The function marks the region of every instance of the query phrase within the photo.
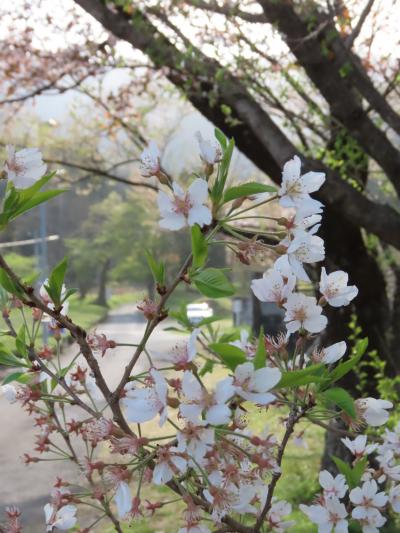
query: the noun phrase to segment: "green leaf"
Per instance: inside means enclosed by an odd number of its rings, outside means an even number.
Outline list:
[[[216,128],[215,127],[214,134],[215,132],[215,136],[219,143],[223,151],[225,151],[227,144],[227,139],[224,134],[220,129]]]
[[[154,279],[159,285],[163,286],[165,283],[165,268],[163,263],[158,263],[148,249],[145,249],[145,254],[147,262],[152,273]]]
[[[191,233],[191,237],[192,251],[193,257],[192,264],[193,268],[197,269],[203,267],[207,259],[208,253],[208,244],[206,239],[202,233],[200,228],[196,223],[192,228]]]
[[[353,468],[342,460],[336,456],[332,456],[332,458],[338,468],[339,472],[344,475],[349,486],[350,490],[356,487],[360,484],[361,478],[364,472],[368,462],[367,456],[360,460],[358,460]]]
[[[48,283],[45,287],[51,299],[56,306],[61,305],[61,298],[65,275],[67,267],[67,258],[64,258],[61,262],[56,265],[52,271],[48,279]]]
[[[25,329],[26,329],[24,324],[22,324],[21,328],[19,329],[16,339],[15,337],[16,351],[24,357],[27,357],[28,353],[26,342],[26,337],[25,333],[26,333]]]
[[[356,418],[356,412],[353,398],[345,389],[338,387],[327,390],[320,395],[324,403],[330,404],[334,404],[342,410],[352,418]]]
[[[203,377],[205,374],[213,372],[214,362],[210,360],[207,360],[201,369],[200,368],[199,375],[201,377]]]
[[[266,351],[264,339],[264,332],[262,327],[261,327],[259,335],[257,348],[254,359],[253,360],[254,367],[255,369],[259,369],[265,367],[266,359]]]
[[[355,355],[346,361],[341,363],[332,370],[330,374],[330,382],[332,383],[340,379],[347,374],[357,365],[364,354],[368,346],[368,338],[358,340],[354,349]]]
[[[71,288],[67,289],[63,298],[62,299],[61,303],[64,303],[69,297],[78,292],[78,289],[76,288]]]
[[[0,365],[15,367],[27,366],[22,359],[18,358],[14,354],[5,352],[0,352]]]
[[[325,369],[323,364],[319,364],[317,365],[313,365],[300,370],[296,370],[292,371],[284,372],[278,386],[280,388],[292,387],[305,385],[311,383],[318,383],[323,382],[326,378],[322,376]]]
[[[219,298],[231,296],[235,293],[234,287],[225,275],[220,269],[212,268],[207,268],[192,276],[191,278],[198,290],[204,295],[210,298]]]
[[[210,349],[220,357],[227,367],[234,371],[238,365],[246,362],[247,358],[245,354],[241,349],[236,346],[226,343],[213,343],[209,345]]]
[[[214,201],[218,203],[221,200],[228,175],[230,163],[232,157],[234,146],[234,140],[231,139],[225,148],[223,148],[224,152],[222,160],[219,166],[218,175],[213,187],[211,191],[211,196]]]
[[[42,191],[36,194],[28,201],[27,201],[16,210],[12,214],[9,218],[9,220],[12,220],[33,208],[67,191],[66,189],[59,189],[55,190]]]
[[[24,296],[22,291],[14,282],[9,276],[4,269],[0,268],[0,285],[8,292],[20,298]]]
[[[5,377],[3,381],[3,385],[5,385],[14,381],[24,384],[30,383],[32,375],[24,372],[13,372]]]
[[[224,203],[231,201],[238,198],[251,196],[256,194],[268,192],[269,193],[273,193],[277,192],[277,188],[272,186],[255,182],[249,182],[239,186],[231,187],[227,189],[224,195]]]
[[[196,323],[196,327],[200,327],[204,325],[206,325],[222,320],[222,318],[217,316],[213,316],[211,317],[203,318],[197,325]]]

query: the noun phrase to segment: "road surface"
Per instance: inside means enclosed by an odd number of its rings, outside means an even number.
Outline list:
[[[72,481],[79,482],[79,474],[72,464],[65,462],[43,462],[38,465],[25,466],[21,459],[25,451],[37,456],[33,451],[35,430],[32,425],[32,419],[16,404],[11,405],[0,395],[0,524],[2,520],[1,514],[5,506],[15,504],[21,508],[23,515],[24,533],[36,533],[45,532],[43,517],[43,505],[49,501],[49,495],[56,475],[61,475]],[[143,334],[145,324],[142,316],[133,305],[125,305],[111,312],[105,322],[97,326],[97,331],[121,343],[137,343]],[[133,347],[118,347],[117,349],[109,351],[100,363],[103,373],[109,385],[114,386],[118,382],[122,371],[132,354]],[[174,333],[162,331],[168,323],[164,322],[155,331],[148,344],[150,352],[156,356],[166,352],[183,338]],[[66,352],[62,359],[66,360],[76,354],[76,349],[73,345]]]

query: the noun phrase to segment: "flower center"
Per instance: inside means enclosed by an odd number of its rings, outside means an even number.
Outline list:
[[[187,217],[191,208],[193,207],[193,205],[190,198],[187,192],[183,198],[176,196],[174,198],[174,210],[176,213],[180,213]]]

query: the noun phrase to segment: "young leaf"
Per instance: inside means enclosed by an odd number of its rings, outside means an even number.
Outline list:
[[[5,377],[3,381],[3,385],[5,385],[14,381],[16,381],[20,383],[25,384],[29,383],[31,381],[32,375],[24,372],[13,372]]]
[[[216,128],[215,127],[214,134],[215,132],[215,136],[219,143],[223,151],[225,151],[227,144],[227,139],[224,134],[220,129]]]
[[[296,370],[292,371],[284,372],[278,386],[280,388],[292,387],[305,385],[311,383],[318,383],[322,382],[327,378],[324,378],[322,374],[323,374],[325,369],[323,364],[319,364],[317,365],[313,365],[300,370]]]
[[[214,362],[210,360],[207,360],[199,372],[199,376],[202,377],[206,374],[212,372],[214,366]]]
[[[196,269],[203,267],[207,259],[208,253],[208,245],[207,241],[201,231],[200,227],[196,224],[192,226],[191,235],[192,253],[193,255],[192,266]]]
[[[251,196],[256,194],[263,193],[273,193],[277,192],[277,188],[272,186],[255,182],[249,182],[239,186],[231,187],[227,189],[224,195],[224,203],[231,201],[238,198]]]
[[[264,332],[262,327],[261,327],[259,335],[257,348],[254,359],[253,360],[254,367],[255,369],[259,369],[265,367],[266,359],[266,351],[264,339]]]
[[[152,273],[154,279],[159,285],[163,286],[165,283],[165,268],[163,263],[158,263],[151,254],[149,250],[145,249],[145,253],[147,262]]]
[[[332,456],[332,458],[338,468],[339,472],[344,475],[349,486],[350,490],[360,485],[361,478],[364,472],[368,462],[367,456],[360,460],[358,460],[353,468],[342,460],[336,456]]]
[[[240,364],[245,363],[247,360],[245,353],[239,348],[230,344],[226,343],[213,343],[209,345],[209,348],[219,356],[226,365],[229,368],[234,371],[236,367]]]
[[[28,354],[26,342],[26,337],[25,333],[26,333],[25,329],[26,329],[24,324],[22,324],[15,339],[16,348],[17,352],[23,356],[23,357],[27,357]]]
[[[52,271],[48,279],[48,283],[45,287],[51,299],[56,306],[61,305],[61,301],[62,291],[65,275],[67,267],[67,258],[64,258],[61,262],[56,265]]]
[[[327,390],[321,394],[322,400],[329,405],[329,404],[333,404],[337,406],[352,418],[356,418],[356,412],[353,399],[349,393],[345,389],[338,387]]]
[[[197,289],[204,295],[210,298],[219,298],[231,296],[235,293],[234,287],[225,275],[220,269],[212,268],[207,268],[196,274],[191,277]]]
[[[0,284],[7,292],[12,294],[18,297],[22,297],[23,293],[21,289],[13,282],[4,269],[0,268]]]
[[[330,382],[332,383],[339,380],[345,375],[351,371],[358,363],[366,351],[368,344],[368,339],[364,338],[359,340],[356,344],[354,351],[356,354],[346,361],[342,362],[331,371],[330,376]]]

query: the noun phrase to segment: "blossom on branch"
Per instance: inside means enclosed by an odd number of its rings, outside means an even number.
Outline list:
[[[8,179],[13,182],[14,186],[21,189],[29,187],[42,177],[44,176],[47,168],[47,165],[43,163],[41,152],[35,148],[26,148],[16,152],[15,147],[8,145],[7,148],[7,159],[4,165],[4,170]]]
[[[157,199],[161,217],[159,224],[162,228],[173,230],[179,230],[187,225],[192,226],[197,224],[201,227],[211,224],[212,218],[210,209],[204,205],[208,197],[208,186],[206,181],[200,178],[196,178],[185,193],[181,186],[174,182],[172,186],[173,190],[173,194],[172,198],[163,191],[159,191]]]

